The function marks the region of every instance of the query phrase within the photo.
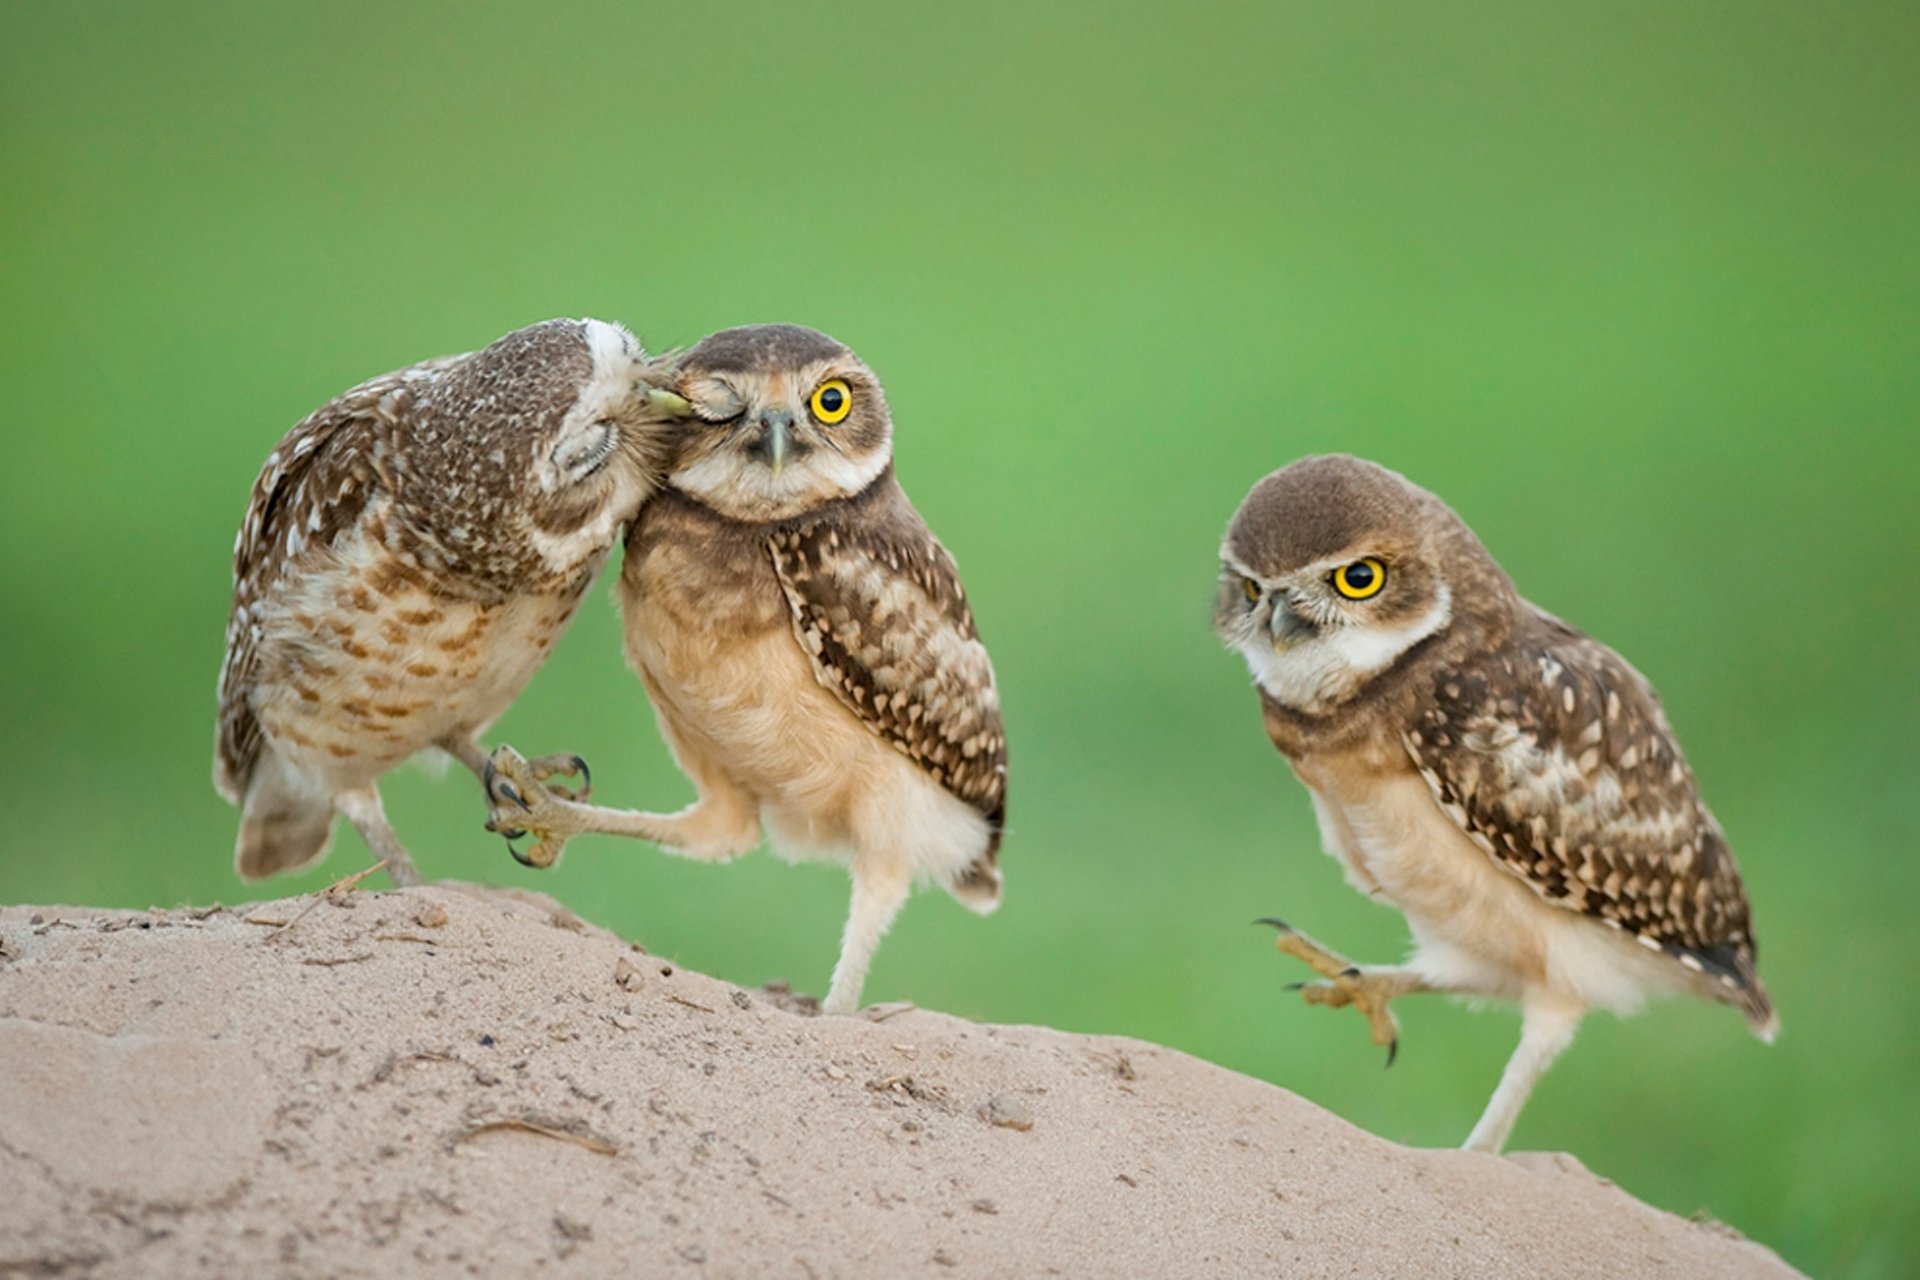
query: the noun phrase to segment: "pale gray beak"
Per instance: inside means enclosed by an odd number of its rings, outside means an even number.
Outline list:
[[[1317,628],[1291,608],[1290,598],[1286,595],[1276,595],[1273,600],[1268,627],[1275,651],[1283,651],[1317,634]]]
[[[761,434],[748,449],[749,455],[764,460],[776,477],[781,473],[793,451],[792,431],[793,414],[786,410],[768,410],[760,416]]]

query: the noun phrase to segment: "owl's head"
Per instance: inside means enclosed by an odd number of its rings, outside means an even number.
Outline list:
[[[1464,523],[1439,498],[1383,467],[1346,455],[1303,458],[1256,483],[1232,519],[1221,549],[1221,572],[1214,613],[1215,629],[1228,646],[1244,654],[1256,683],[1280,705],[1309,714],[1330,712],[1444,637],[1493,625],[1512,597],[1508,580]]]
[[[726,329],[706,338],[680,357],[674,388],[686,400],[692,415],[682,427],[677,463],[669,478],[675,487],[725,516],[755,522],[783,519],[810,511],[822,503],[860,493],[885,471],[891,459],[891,420],[879,381],[857,356],[829,336],[801,326],[772,324]]]
[[[591,319],[555,319],[514,331],[473,354],[428,367],[408,451],[396,462],[417,471],[418,486],[448,518],[437,521],[436,538],[462,563],[513,559],[570,574],[606,549],[662,479],[676,428],[655,394],[666,373],[622,325]]]

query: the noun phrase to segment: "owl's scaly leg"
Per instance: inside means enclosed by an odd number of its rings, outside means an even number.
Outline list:
[[[821,1011],[829,1015],[845,1015],[855,1013],[873,955],[909,896],[912,887],[911,876],[893,867],[876,868],[862,865],[857,859],[852,869],[853,885],[849,915],[845,926],[841,950]]]
[[[386,816],[378,791],[369,787],[342,793],[335,797],[336,808],[346,817],[377,857],[385,860],[387,874],[395,886],[403,888],[422,884],[422,879]]]
[[[540,767],[559,759],[577,761],[577,757],[550,757],[530,763],[509,745],[494,750],[485,773],[490,809],[486,828],[506,836],[513,856],[524,865],[543,869],[555,864],[571,836],[590,833],[627,836],[654,842],[669,851],[703,861],[724,861],[755,848],[761,838],[757,812],[750,799],[729,783],[695,774],[701,798],[679,813],[665,814],[620,810],[582,804],[545,782]],[[535,843],[524,853],[512,846],[511,841],[527,834],[535,836]],[[573,772],[563,767],[550,772]]]
[[[1264,918],[1256,923],[1270,924],[1280,931],[1275,945],[1281,952],[1295,957],[1323,976],[1323,981],[1294,984],[1306,1002],[1331,1007],[1354,1006],[1368,1018],[1375,1044],[1388,1049],[1387,1065],[1391,1065],[1397,1054],[1397,1024],[1388,1006],[1390,1001],[1398,996],[1438,991],[1420,974],[1404,967],[1360,966],[1330,950],[1276,918]]]
[[[1521,1038],[1487,1107],[1464,1144],[1464,1149],[1499,1154],[1534,1086],[1558,1055],[1569,1045],[1585,1011],[1583,1007],[1523,998]]]

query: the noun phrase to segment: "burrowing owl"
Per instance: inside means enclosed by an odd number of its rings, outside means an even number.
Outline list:
[[[1628,1012],[1650,995],[1681,993],[1735,1005],[1762,1039],[1772,1039],[1779,1023],[1757,974],[1747,898],[1720,827],[1704,805],[1652,687],[1615,652],[1527,602],[1468,527],[1441,500],[1386,469],[1347,456],[1302,459],[1256,484],[1233,519],[1223,544],[1215,629],[1250,665],[1269,735],[1311,793],[1324,842],[1356,889],[1394,905],[1407,918],[1416,946],[1403,967],[1356,967],[1281,924],[1280,946],[1325,977],[1305,989],[1311,1003],[1356,1006],[1370,1018],[1378,1044],[1395,1043],[1390,998],[1429,991],[1518,999],[1523,1013],[1521,1041],[1466,1146],[1498,1152],[1536,1080],[1567,1044],[1589,1007]]]
[[[283,438],[261,469],[235,546],[233,602],[221,679],[214,777],[218,792],[243,809],[236,858],[239,875],[249,880],[306,866],[326,853],[336,811],[352,822],[400,884],[419,879],[383,812],[375,780],[425,747],[439,747],[480,773],[487,759],[476,739],[522,689],[565,626],[625,523],[655,487],[670,432],[648,393],[649,361],[631,333],[598,320],[554,320],[511,333],[477,353],[428,361],[359,385],[310,415]],[[542,759],[541,773],[574,772],[575,757]]]
[[[650,694],[664,736],[699,794],[695,804],[671,816],[590,808],[550,794],[508,747],[496,751],[491,825],[540,838],[521,861],[550,866],[567,836],[591,831],[640,837],[697,860],[725,861],[760,844],[763,824],[783,856],[842,860],[854,879],[849,918],[824,1009],[841,1014],[855,1010],[872,955],[916,881],[932,880],[982,915],[997,907],[1002,886],[997,864],[1006,792],[1005,743],[993,674],[952,560],[915,511],[893,475],[890,415],[877,378],[852,352],[824,334],[787,324],[725,330],[698,343],[680,362],[674,386],[693,407],[668,482],[630,530],[620,588],[628,656]]]

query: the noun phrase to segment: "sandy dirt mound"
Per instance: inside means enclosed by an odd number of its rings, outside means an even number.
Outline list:
[[[981,1024],[911,1008],[876,1008],[853,1020],[810,1017],[776,992],[745,990],[665,964],[539,900],[445,886],[136,915],[74,908],[8,908],[0,921],[0,1274],[294,1276],[605,1274],[750,1276],[1458,1275],[1750,1277],[1793,1274],[1770,1252],[1718,1226],[1688,1222],[1644,1206],[1563,1156],[1511,1158],[1408,1149],[1374,1138],[1285,1091],[1150,1043]]]

